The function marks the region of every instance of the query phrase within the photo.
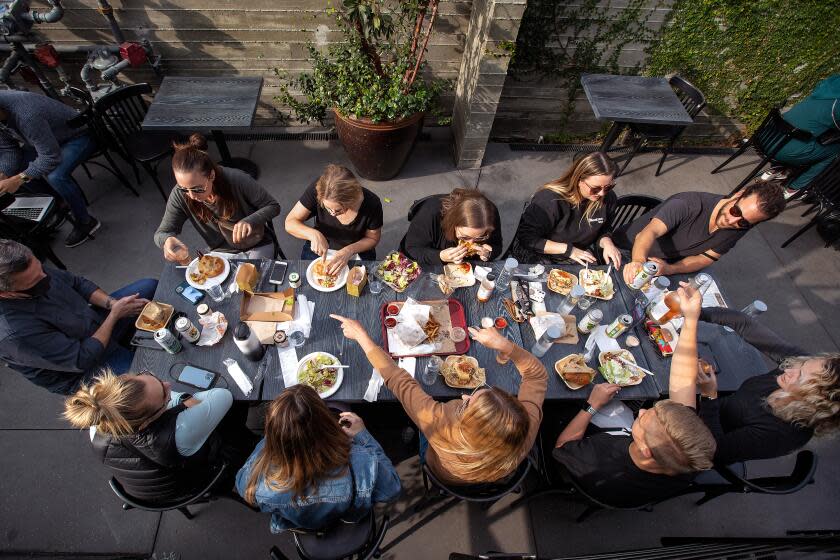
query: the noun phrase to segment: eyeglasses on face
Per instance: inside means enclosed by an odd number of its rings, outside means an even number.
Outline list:
[[[616,184],[615,182],[612,182],[607,185],[601,186],[593,186],[586,182],[585,180],[581,179],[581,182],[590,190],[591,194],[596,195],[601,193],[602,191],[606,193],[615,188]]]
[[[482,390],[489,390],[493,388],[485,382],[478,386],[473,389],[470,393],[468,399],[464,401],[460,408],[461,414],[465,411],[469,404],[477,393]]]
[[[205,193],[207,189],[206,186],[185,187],[178,185],[177,188],[181,191],[185,193],[197,194],[201,194]]]
[[[327,212],[329,214],[334,217],[340,216],[346,212],[346,208],[342,207],[339,208],[334,210],[322,204],[322,206]]]
[[[743,213],[741,209],[738,204],[739,198],[729,209],[728,211],[731,216],[738,218],[741,218],[736,222],[736,226],[740,229],[747,229],[751,228],[753,224],[751,223],[743,217]]]

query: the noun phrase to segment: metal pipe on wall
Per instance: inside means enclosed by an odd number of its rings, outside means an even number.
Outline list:
[[[105,17],[108,22],[117,45],[120,45],[126,41],[125,37],[120,27],[113,14],[113,9],[110,5],[107,0],[98,0],[98,11]]]
[[[92,50],[96,49],[98,50],[105,49],[112,53],[119,54],[119,46],[113,45],[100,46],[92,45],[54,45],[55,50],[62,54],[87,54]],[[13,52],[15,49],[9,44],[0,43],[0,52]],[[27,43],[22,45],[29,51],[33,50],[38,46],[34,43]]]
[[[41,87],[47,95],[55,99],[59,99],[59,95],[52,84],[43,72],[38,64],[24,47],[22,43],[14,42],[12,46],[19,59],[19,61],[29,67],[39,80]]]
[[[54,23],[60,20],[64,14],[64,9],[61,5],[60,0],[46,0],[52,7],[48,12],[39,12],[35,10],[31,10],[28,15],[34,23]]]

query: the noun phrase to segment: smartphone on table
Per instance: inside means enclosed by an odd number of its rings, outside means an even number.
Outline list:
[[[284,281],[288,265],[286,262],[279,261],[275,261],[269,278],[269,283],[276,285],[281,285]]]
[[[212,387],[218,377],[217,373],[190,365],[186,365],[179,374],[177,379],[179,383],[191,386],[198,389],[205,390]]]
[[[175,288],[176,293],[177,293],[192,304],[197,305],[205,296],[204,292],[200,291],[189,284],[188,282],[184,281]]]

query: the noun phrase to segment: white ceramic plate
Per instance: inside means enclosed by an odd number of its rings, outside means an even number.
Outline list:
[[[224,269],[221,274],[212,278],[207,278],[203,284],[197,283],[190,278],[190,273],[196,271],[198,261],[198,257],[192,260],[185,270],[185,279],[191,286],[197,289],[204,290],[212,286],[221,285],[226,279],[230,272],[230,264],[227,258],[232,255],[216,252],[211,252],[207,255],[210,255],[222,258],[224,265]]]
[[[320,285],[316,280],[313,271],[313,267],[317,261],[312,261],[306,271],[306,278],[310,286],[316,290],[323,292],[332,292],[340,289],[345,286],[349,273],[349,268],[345,265],[338,276],[334,286],[327,288]]]
[[[333,359],[334,363],[337,365],[342,365],[339,359],[333,355],[325,352],[313,352],[303,357],[298,363],[297,370],[299,379],[300,372],[306,362],[320,355],[324,355]],[[319,393],[319,396],[324,399],[328,398],[338,390],[343,380],[343,375],[344,369],[339,369],[336,378],[334,385],[326,391]]]

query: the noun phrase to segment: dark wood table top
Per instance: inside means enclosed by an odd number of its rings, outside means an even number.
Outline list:
[[[142,123],[143,130],[149,131],[242,129],[251,127],[263,83],[263,77],[165,77]]]
[[[762,353],[744,340],[736,332],[727,332],[722,326],[701,321],[698,327],[698,356],[714,364],[717,370],[718,389],[722,392],[736,391],[747,378],[770,371]],[[663,395],[667,395],[670,373],[671,357],[663,358],[648,336],[644,326],[636,326],[636,336],[641,340],[641,346],[651,370],[656,373],[656,380]],[[632,304],[638,293],[628,287],[621,281],[621,291],[628,305]],[[687,281],[692,275],[671,275],[672,288],[682,281]],[[719,281],[715,279],[724,301],[728,301],[723,287]]]
[[[692,124],[692,120],[666,79],[661,77],[652,77],[599,74],[584,74],[581,78],[581,83],[595,115],[600,120],[606,120],[624,123],[638,123],[668,125],[685,125]]]

